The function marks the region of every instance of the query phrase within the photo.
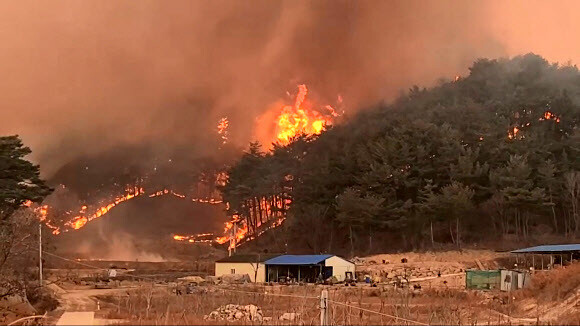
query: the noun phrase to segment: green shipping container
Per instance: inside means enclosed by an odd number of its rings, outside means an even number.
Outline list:
[[[489,270],[485,271],[479,270],[466,270],[466,288],[469,289],[490,290],[495,289],[499,289],[501,282],[501,274],[499,270]]]

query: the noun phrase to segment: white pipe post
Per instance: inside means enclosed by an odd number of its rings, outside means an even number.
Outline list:
[[[320,298],[320,324],[321,326],[325,326],[329,325],[329,320],[328,316],[329,312],[328,307],[328,291],[326,290],[322,290]]]

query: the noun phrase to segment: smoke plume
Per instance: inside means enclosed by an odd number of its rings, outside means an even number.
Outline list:
[[[573,33],[580,28],[580,3],[575,1],[382,1],[270,1],[136,1],[116,1],[5,1],[0,4],[0,105],[0,134],[20,134],[33,150],[34,160],[41,164],[45,175],[50,175],[71,160],[88,154],[95,155],[120,145],[151,144],[155,151],[167,151],[169,145],[201,152],[215,150],[208,143],[215,135],[217,120],[226,115],[230,122],[230,139],[242,145],[252,139],[256,118],[300,83],[307,83],[312,95],[332,104],[340,93],[350,112],[383,100],[388,100],[414,84],[430,85],[439,78],[465,74],[470,63],[480,57],[510,56],[530,52],[541,54],[551,61],[579,61],[580,44],[574,42]]]

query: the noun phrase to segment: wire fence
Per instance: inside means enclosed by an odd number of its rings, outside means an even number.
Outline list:
[[[365,308],[329,299],[328,298],[327,302],[333,304],[345,307],[351,308],[378,315],[391,318],[395,320],[401,321],[418,325],[428,325],[430,324],[420,322],[418,321],[396,316]],[[287,297],[301,299],[310,299],[319,300],[322,298],[319,296],[306,296],[282,294],[275,293],[259,292],[245,291],[229,289],[219,289],[225,292],[229,292],[249,294],[254,295],[274,296],[281,297]]]

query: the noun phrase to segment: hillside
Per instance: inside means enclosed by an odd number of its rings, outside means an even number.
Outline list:
[[[174,258],[184,251],[190,250],[193,245],[176,241],[172,238],[175,233],[182,235],[222,231],[225,216],[222,205],[212,205],[195,203],[172,196],[167,196],[151,198],[144,196],[124,203],[113,209],[107,214],[86,224],[83,228],[63,233],[50,239],[59,252],[72,255],[76,257],[89,257],[93,258],[127,260],[156,261]]]
[[[230,205],[229,215],[238,215],[251,226],[267,217],[284,218],[284,238],[290,250],[323,251],[341,251],[351,256],[388,250],[455,247],[484,242],[501,244],[501,240],[530,243],[547,234],[557,235],[560,241],[570,241],[580,235],[579,201],[580,177],[580,133],[577,126],[580,116],[580,74],[576,66],[553,65],[534,53],[509,59],[479,59],[470,69],[470,74],[429,89],[414,87],[391,104],[384,104],[368,109],[319,135],[298,137],[287,145],[277,145],[266,153],[258,143],[252,143],[245,155],[230,169],[228,182],[223,189],[223,197]]]

